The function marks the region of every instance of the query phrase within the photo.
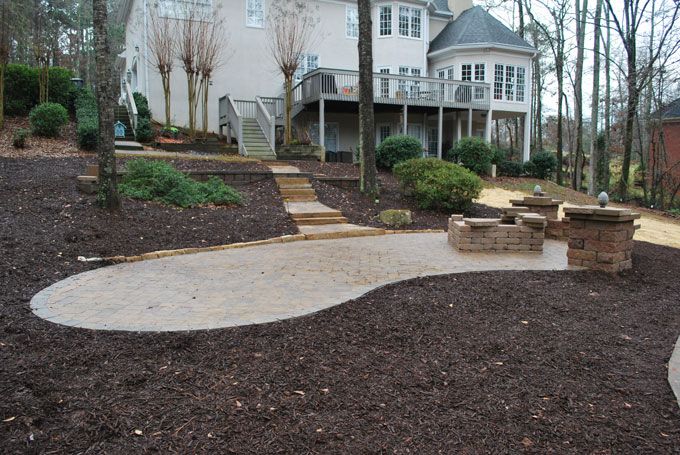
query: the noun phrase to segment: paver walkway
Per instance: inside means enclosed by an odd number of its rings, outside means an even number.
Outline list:
[[[516,254],[458,253],[448,244],[446,233],[423,234],[399,234],[369,237],[270,244],[245,248],[178,256],[106,267],[70,277],[40,292],[31,301],[31,309],[37,315],[59,324],[95,329],[139,331],[169,331],[207,329],[268,322],[309,314],[358,297],[381,285],[414,277],[450,273],[492,270],[539,270],[568,269],[565,242],[546,241],[543,254],[520,253]]]

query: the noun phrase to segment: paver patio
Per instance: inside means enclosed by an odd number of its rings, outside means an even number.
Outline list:
[[[567,270],[566,243],[546,240],[543,254],[456,253],[448,244],[446,233],[422,234],[407,234],[270,244],[245,248],[171,257],[105,267],[70,277],[38,293],[31,301],[31,308],[36,315],[58,324],[94,329],[138,331],[172,331],[206,329],[270,322],[312,313],[360,296],[377,287],[393,282],[421,276],[474,271],[499,270]]]

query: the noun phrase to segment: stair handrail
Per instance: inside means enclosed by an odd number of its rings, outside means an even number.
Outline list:
[[[238,142],[239,154],[243,156],[247,156],[247,151],[243,139],[243,118],[234,100],[230,94],[226,94],[227,104],[226,106],[227,110],[226,115],[228,122],[228,128],[231,128],[234,132],[237,138]]]
[[[275,117],[271,115],[262,101],[261,97],[257,96],[255,97],[257,109],[256,116],[257,121],[267,140],[272,150],[275,151]]]
[[[125,82],[125,95],[124,99],[127,111],[130,118],[131,128],[132,126],[133,134],[136,136],[137,123],[138,119],[138,111],[130,85],[126,80]]]

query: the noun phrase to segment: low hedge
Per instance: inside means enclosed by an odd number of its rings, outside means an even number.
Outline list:
[[[498,166],[498,176],[517,177],[521,177],[523,170],[523,164],[519,162],[515,161],[506,160],[501,162]]]
[[[386,138],[376,149],[376,164],[379,168],[388,169],[392,169],[398,163],[415,158],[422,157],[423,149],[420,141],[410,136],[399,135]]]
[[[401,185],[406,195],[414,198],[420,208],[442,210],[458,213],[463,213],[469,210],[472,204],[472,200],[479,197],[482,189],[482,181],[477,175],[461,166],[453,163],[442,161],[436,158],[420,158],[405,161],[396,165],[394,169],[394,174]]]
[[[135,131],[135,139],[139,142],[149,142],[153,140],[154,134],[151,124],[151,112],[148,103],[148,99],[142,94],[134,91],[133,96],[137,109],[138,116],[137,119],[137,125]]]
[[[4,76],[4,113],[9,116],[25,116],[39,103],[39,68],[18,64],[7,64]],[[49,67],[48,101],[59,104],[72,113],[73,105],[76,93],[76,89],[71,81],[73,74],[69,69],[58,67]]]
[[[213,176],[206,182],[200,182],[193,180],[166,162],[154,160],[136,159],[127,163],[127,171],[119,187],[120,193],[130,198],[155,201],[186,208],[209,203],[220,205],[242,204],[242,198],[239,192],[229,186],[225,185],[223,181]]]
[[[61,129],[68,121],[68,112],[61,104],[47,102],[34,107],[30,112],[29,117],[32,133],[38,136],[51,137],[55,137],[59,136]]]
[[[80,148],[91,151],[96,149],[99,135],[98,114],[98,106],[95,96],[90,89],[85,89],[80,91],[76,100],[77,139]]]

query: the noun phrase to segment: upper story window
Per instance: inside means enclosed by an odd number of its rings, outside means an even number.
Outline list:
[[[451,67],[443,68],[438,70],[437,73],[439,79],[446,79],[453,80],[454,78],[454,69],[451,65]]]
[[[415,38],[421,38],[422,18],[422,10],[417,8],[409,7],[399,5],[399,36]]]
[[[251,27],[264,28],[264,18],[265,0],[246,0],[246,26]]]
[[[461,67],[461,80],[464,81],[472,81],[472,65],[470,64],[463,64]]]
[[[495,100],[525,102],[526,94],[526,68],[520,66],[496,64],[494,72],[494,84],[493,95]]]
[[[379,36],[392,36],[392,5],[379,6]]]
[[[346,36],[349,38],[358,38],[359,34],[359,26],[358,11],[357,7],[346,5]]]
[[[212,0],[160,0],[158,4],[160,16],[175,19],[185,19],[191,17],[196,19],[205,18],[209,18],[212,12]]]
[[[300,57],[300,62],[298,68],[295,73],[294,76],[295,81],[297,82],[301,81],[304,75],[311,71],[316,70],[319,66],[319,58],[318,54],[302,54]]]

